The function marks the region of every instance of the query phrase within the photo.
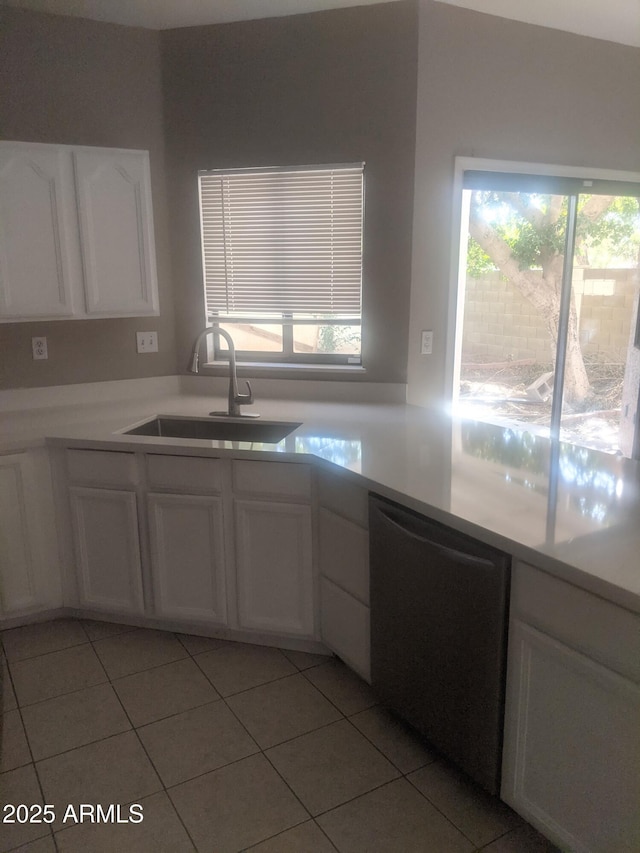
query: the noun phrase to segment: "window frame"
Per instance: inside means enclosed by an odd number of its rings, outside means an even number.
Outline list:
[[[234,336],[233,326],[280,326],[282,330],[282,350],[256,350],[242,349],[236,345],[236,358],[239,363],[252,363],[257,365],[313,367],[340,368],[349,367],[362,369],[362,298],[364,269],[365,183],[365,162],[340,164],[317,164],[309,166],[255,167],[244,169],[199,170],[198,176],[200,221],[201,227],[202,273],[204,309],[208,324],[218,324],[224,327]],[[288,173],[309,172],[323,173],[342,170],[360,171],[359,200],[359,230],[356,235],[359,240],[359,316],[348,314],[330,316],[295,313],[288,311],[255,314],[223,313],[219,311],[210,311],[207,300],[207,265],[205,255],[205,228],[203,210],[201,176],[215,176]],[[358,326],[360,330],[360,351],[344,352],[297,352],[294,348],[294,327],[304,325],[346,327]],[[209,345],[209,356],[216,363],[228,361],[227,347],[222,345],[220,336],[212,336]]]

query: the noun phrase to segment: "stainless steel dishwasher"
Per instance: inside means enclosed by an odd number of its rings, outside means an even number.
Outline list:
[[[370,495],[370,543],[371,663],[372,685],[384,703],[424,735],[437,748],[492,794],[499,794],[505,679],[510,556],[377,496]]]

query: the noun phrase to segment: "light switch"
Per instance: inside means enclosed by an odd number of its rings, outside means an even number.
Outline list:
[[[156,331],[152,331],[148,332],[136,332],[137,344],[137,353],[145,353],[158,352],[158,340]]]
[[[421,354],[426,355],[432,354],[433,344],[433,331],[421,331]]]

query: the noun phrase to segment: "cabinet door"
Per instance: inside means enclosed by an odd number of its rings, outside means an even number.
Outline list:
[[[65,177],[63,155],[57,147],[2,144],[0,148],[0,317],[5,320],[45,317],[66,317],[72,315],[69,247],[70,231],[74,225],[68,222],[68,210],[70,174]]]
[[[171,494],[153,494],[148,496],[148,503],[153,585],[155,610],[158,615],[226,624],[227,620],[222,502],[220,498]]]
[[[0,456],[0,616],[8,618],[61,606],[61,588],[50,476],[46,451],[33,452]]]
[[[371,684],[370,649],[370,609],[325,577],[321,577],[321,635],[323,643],[366,680]]]
[[[87,315],[152,315],[158,313],[156,272],[148,153],[143,151],[123,151],[103,149],[78,149],[73,151]]]
[[[514,620],[510,637],[510,656],[506,714],[502,798],[564,849],[602,853],[620,853],[640,850],[640,823],[637,816],[640,796],[640,687],[520,621]]]
[[[313,574],[312,551],[312,524],[311,507],[304,505],[271,502],[235,500],[237,593],[239,627],[309,637],[314,637]]]
[[[136,496],[134,492],[80,487],[70,487],[73,532],[76,556],[80,605],[88,608],[126,614],[138,614],[144,611]]]

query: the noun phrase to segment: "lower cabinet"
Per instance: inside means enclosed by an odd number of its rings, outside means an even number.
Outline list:
[[[144,610],[136,493],[129,491],[71,486],[69,491],[77,573],[78,599],[81,607],[117,614],[142,614]]]
[[[640,686],[637,679],[640,662],[640,617],[521,563],[515,572],[509,650],[502,798],[563,849],[588,853],[620,853],[640,850]],[[612,635],[618,644],[610,645]]]
[[[60,607],[62,598],[57,538],[54,518],[52,488],[48,457],[44,448],[0,456],[0,623]]]
[[[253,500],[235,500],[235,532],[238,623],[240,628],[310,637],[314,636],[314,601],[312,547],[312,522],[311,507],[306,505]]]
[[[203,620],[216,625],[226,625],[227,621],[223,511],[221,497],[174,494],[149,494],[147,502],[148,511],[154,611],[157,615],[178,619]]]
[[[368,538],[368,491],[348,481],[339,475],[321,471],[318,478],[319,508],[318,515],[321,633],[323,643],[366,680],[370,682],[369,543]]]

